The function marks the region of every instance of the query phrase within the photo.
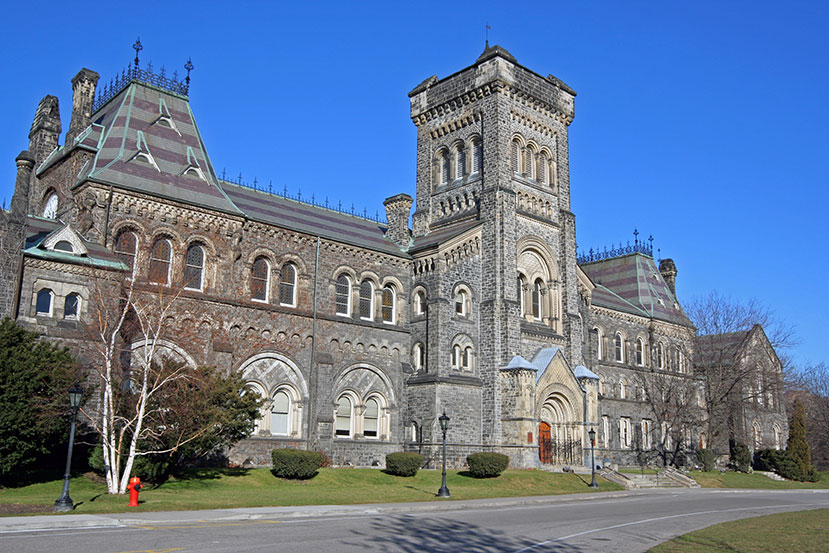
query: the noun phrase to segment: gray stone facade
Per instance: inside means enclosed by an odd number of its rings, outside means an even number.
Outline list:
[[[92,106],[98,75],[84,68],[75,78],[72,121],[66,143],[61,148],[57,99],[47,95],[38,107],[28,145],[35,162],[22,155],[17,188],[27,205],[3,214],[0,307],[19,321],[84,353],[83,323],[89,317],[94,281],[104,273],[121,280],[131,277],[152,291],[176,290],[179,298],[167,323],[165,347],[189,363],[242,372],[252,389],[268,399],[255,433],[228,453],[232,464],[267,465],[274,446],[319,449],[340,466],[383,466],[385,454],[403,449],[423,452],[428,466],[436,466],[442,437],[437,419],[444,412],[452,418],[447,437],[450,464],[461,467],[467,454],[479,451],[503,452],[519,467],[585,462],[588,428],[599,430],[597,458],[625,464],[641,462],[641,452],[658,447],[641,436],[643,420],[659,423],[640,388],[654,372],[657,346],[663,348],[661,371],[700,387],[692,369],[694,330],[673,295],[676,270],[661,274],[650,255],[636,253],[638,266],[676,313],[640,308],[636,298],[613,304],[614,288],[601,263],[579,266],[570,196],[568,126],[573,122],[575,92],[550,74],[546,78],[522,66],[503,47],[488,47],[473,65],[441,80],[433,76],[411,91],[411,117],[417,131],[417,197],[399,194],[386,199],[387,226],[218,180],[201,145],[186,95],[133,81],[104,104]],[[69,260],[50,246],[59,233],[75,233],[90,256]],[[187,255],[196,246],[202,253],[198,287],[186,285]],[[81,296],[80,313],[69,321],[60,307],[72,293]],[[44,228],[23,255],[27,218]],[[38,311],[38,292],[51,290],[54,309]],[[623,337],[626,356],[617,361],[611,354],[617,332]],[[107,143],[126,136],[136,149],[118,152]],[[687,442],[699,443],[700,429],[682,429]],[[159,277],[158,251],[166,251],[166,276]],[[132,118],[123,126],[117,110],[129,104]],[[621,419],[630,420],[631,440],[621,435]]]

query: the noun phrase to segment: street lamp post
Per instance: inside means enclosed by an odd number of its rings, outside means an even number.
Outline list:
[[[69,395],[70,405],[72,409],[72,415],[66,465],[62,495],[55,501],[54,511],[59,512],[64,512],[73,510],[74,506],[69,494],[69,483],[71,464],[71,460],[74,442],[76,415],[82,399],[83,390],[78,382],[69,391]]]
[[[440,427],[442,431],[443,439],[442,464],[442,485],[438,491],[437,496],[448,498],[450,497],[450,493],[446,485],[446,435],[450,418],[444,413],[439,418]]]
[[[592,488],[598,488],[598,485],[596,481],[595,464],[595,438],[596,434],[595,429],[591,428],[588,433],[589,438],[591,445],[591,472],[592,478],[590,486]]]

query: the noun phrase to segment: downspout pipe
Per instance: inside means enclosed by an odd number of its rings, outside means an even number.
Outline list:
[[[317,429],[315,424],[316,418],[314,410],[314,398],[318,392],[317,388],[318,384],[318,371],[315,366],[316,337],[317,325],[317,301],[319,266],[320,244],[321,241],[320,236],[316,236],[315,263],[313,291],[312,324],[310,363],[309,369],[311,378],[311,392],[308,399],[308,418],[309,434],[314,450],[318,449],[318,440]]]

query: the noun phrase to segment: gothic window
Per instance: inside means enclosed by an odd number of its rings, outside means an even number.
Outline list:
[[[345,274],[340,274],[337,278],[335,288],[336,310],[336,315],[350,316],[351,308],[351,282],[349,277]]]
[[[184,281],[184,287],[187,289],[198,290],[202,290],[203,284],[204,252],[201,246],[197,244],[193,244],[188,247],[185,258]]]
[[[542,301],[543,281],[540,279],[536,279],[533,286],[531,298],[532,298],[532,315],[534,319],[541,320],[542,316]]]
[[[451,354],[451,367],[454,369],[459,369],[460,367],[461,349],[461,345],[456,344],[452,347]]]
[[[252,267],[251,276],[251,297],[253,301],[267,302],[269,297],[270,285],[270,263],[263,255],[255,259]]]
[[[273,398],[273,404],[271,410],[270,428],[271,434],[278,435],[289,435],[291,430],[290,426],[290,422],[291,401],[289,396],[285,390],[278,390]]]
[[[335,437],[350,437],[352,433],[352,404],[351,399],[347,396],[343,395],[338,399],[335,420]]]
[[[657,346],[657,366],[660,370],[665,368],[664,357],[664,345],[660,342]]]
[[[412,354],[413,362],[414,367],[415,371],[420,371],[425,369],[425,349],[422,344],[419,342],[414,345]]]
[[[359,298],[359,314],[361,319],[366,320],[373,320],[374,306],[374,288],[372,282],[368,280],[364,280],[360,285]]]
[[[137,238],[134,232],[128,230],[124,230],[119,233],[116,239],[115,248],[116,256],[129,267],[130,271],[134,270],[137,247]]]
[[[382,297],[382,319],[384,323],[394,324],[395,320],[395,313],[396,295],[392,285],[388,285],[383,288]]]
[[[426,314],[426,299],[424,291],[417,291],[414,297],[414,315],[419,316]]]
[[[45,316],[52,316],[53,294],[52,290],[48,289],[42,289],[37,293],[36,300],[36,315]]]
[[[286,263],[282,268],[279,287],[279,301],[281,305],[295,307],[297,303],[296,293],[297,285],[297,272],[295,266],[290,263]]]
[[[151,256],[149,270],[149,281],[153,283],[165,285],[169,285],[169,274],[170,270],[172,249],[169,240],[161,238],[157,240],[153,245],[151,252]]]
[[[603,360],[605,355],[604,354],[604,337],[600,328],[596,328],[597,340],[597,360]]]
[[[636,348],[635,352],[636,360],[636,366],[644,366],[644,344],[642,339],[638,338],[636,342]]]
[[[55,219],[57,215],[58,207],[58,198],[57,193],[53,192],[45,199],[42,215],[45,218],[51,219]]]
[[[625,359],[624,343],[624,339],[620,333],[616,333],[614,340],[615,356],[615,360],[618,362],[623,363]]]
[[[79,315],[80,307],[80,296],[76,293],[71,293],[66,296],[64,303],[64,318],[69,319],[78,319]]]
[[[363,417],[363,435],[368,438],[378,438],[379,420],[379,410],[380,412],[378,401],[374,398],[369,398],[365,404],[365,411]]]
[[[461,362],[461,367],[466,370],[472,370],[472,362],[473,354],[471,346],[466,346],[463,350]]]

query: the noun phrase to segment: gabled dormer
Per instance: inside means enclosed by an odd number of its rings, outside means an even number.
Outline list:
[[[77,232],[67,225],[62,226],[50,234],[40,243],[39,248],[47,251],[67,253],[78,256],[87,256],[89,251],[84,241]]]

